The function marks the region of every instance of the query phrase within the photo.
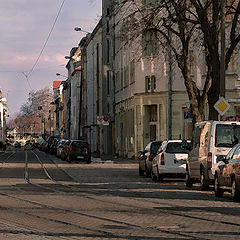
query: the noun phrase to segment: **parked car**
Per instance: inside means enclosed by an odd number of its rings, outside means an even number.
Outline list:
[[[42,138],[37,138],[35,142],[35,144],[36,148],[40,149],[41,144],[46,141]]]
[[[91,161],[91,154],[88,142],[87,141],[79,140],[69,140],[65,142],[63,149],[61,153],[61,158],[66,161],[71,162],[72,160],[85,161],[88,163],[92,162]]]
[[[204,121],[196,124],[193,134],[192,148],[189,153],[189,157],[187,162],[186,171],[186,186],[190,188],[194,182],[200,182],[201,189],[203,190],[207,189],[210,185],[214,184],[214,176],[212,173],[212,169],[216,165],[216,160],[219,155],[226,156],[232,147],[237,144],[240,139],[240,122],[226,121]]]
[[[142,176],[144,175],[145,172],[146,177],[150,177],[151,176],[152,162],[153,158],[155,157],[160,146],[162,142],[163,141],[152,141],[148,143],[144,151],[140,151],[139,154],[138,161],[139,159],[139,175]]]
[[[187,141],[185,142],[181,140],[164,140],[161,145],[157,152],[157,154],[154,158],[152,164],[152,168],[151,175],[153,180],[157,179],[158,180],[162,181],[164,178],[169,177],[185,177],[186,173],[186,162],[188,158],[188,151],[185,146],[185,144],[190,145],[192,141]]]
[[[14,145],[15,148],[21,148],[21,146],[20,142],[18,142],[16,141]]]
[[[217,167],[216,167],[214,172],[213,172],[215,180],[214,188],[215,190],[215,196],[218,197],[222,197],[225,190],[231,192],[231,196],[234,201],[240,201],[240,144],[237,144],[232,148],[226,156],[227,157],[221,156],[220,155],[217,159]]]
[[[61,139],[58,143],[56,147],[56,155],[57,157],[61,157],[61,153],[63,149],[64,145],[64,143],[67,141],[65,139]]]
[[[33,150],[34,148],[34,147],[33,143],[29,141],[28,143],[28,140],[24,146],[24,150]]]
[[[56,151],[56,149],[57,145],[61,138],[59,137],[55,138],[54,138],[50,146],[50,153],[52,154],[56,154],[57,149]]]
[[[45,152],[50,152],[51,151],[51,147],[53,142],[55,138],[59,138],[58,139],[61,137],[57,136],[51,136],[47,139],[46,143],[47,142],[45,146]]]
[[[46,151],[47,143],[45,140],[41,142],[39,146],[39,150],[42,151]]]

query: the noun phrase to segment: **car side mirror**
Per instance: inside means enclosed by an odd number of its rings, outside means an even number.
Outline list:
[[[182,140],[182,148],[187,150],[190,151],[191,151],[193,147],[192,148],[192,143],[193,142],[189,143],[185,140]]]
[[[216,161],[217,163],[221,161],[225,163],[227,162],[226,157],[221,155],[220,155],[218,157],[217,155]]]
[[[140,155],[144,155],[145,153],[145,151],[138,151],[139,156]]]

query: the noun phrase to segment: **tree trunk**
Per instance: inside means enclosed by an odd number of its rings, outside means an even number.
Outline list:
[[[215,109],[214,106],[217,101],[218,101],[220,92],[220,65],[219,54],[213,49],[217,49],[218,46],[214,48],[212,48],[212,57],[213,57],[211,61],[212,67],[211,78],[212,76],[212,84],[209,90],[208,95],[209,113],[209,120],[218,120],[218,113]],[[214,52],[216,53],[213,53]]]

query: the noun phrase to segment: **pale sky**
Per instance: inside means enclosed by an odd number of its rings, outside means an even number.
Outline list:
[[[65,80],[65,78],[56,76],[56,72],[67,76],[67,71],[65,67],[67,61],[64,57],[69,55],[71,48],[77,46],[80,41],[86,34],[82,32],[73,31],[75,27],[81,27],[84,31],[92,32],[101,17],[101,12],[102,8],[101,4],[102,0],[65,0],[56,24],[44,50],[42,55],[32,73],[27,80],[22,72],[29,72],[32,68],[38,57],[49,34],[55,19],[64,0],[0,0],[0,28],[1,32],[0,45],[0,89],[2,90],[3,96],[7,98],[8,104],[8,113],[12,118],[15,113],[19,111],[21,105],[26,102],[29,91],[52,86],[53,80]]]

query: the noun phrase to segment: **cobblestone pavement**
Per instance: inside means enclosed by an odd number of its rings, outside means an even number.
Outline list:
[[[232,201],[226,193],[223,198],[215,198],[212,191],[199,191],[198,185],[190,189],[186,188],[183,180],[169,179],[162,183],[154,182],[148,178],[138,176],[138,166],[137,161],[133,160],[106,159],[102,160],[94,158],[91,164],[74,162],[70,164],[59,160],[55,156],[37,151],[27,151],[18,150],[0,154],[1,167],[0,172],[0,201],[1,205],[0,218],[0,239],[148,239],[240,239],[240,203]]]

